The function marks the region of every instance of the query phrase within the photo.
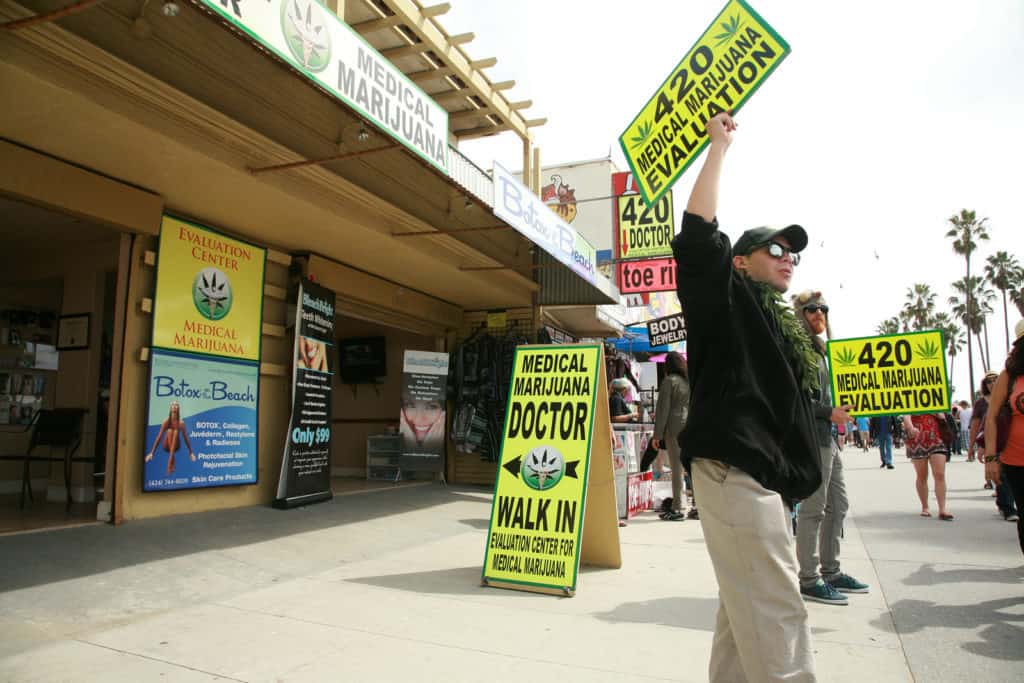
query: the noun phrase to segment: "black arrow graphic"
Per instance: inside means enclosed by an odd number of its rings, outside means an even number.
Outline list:
[[[576,469],[580,461],[578,460],[576,461],[566,462],[565,467],[565,476],[573,478],[578,479]]]
[[[516,458],[510,461],[503,465],[503,468],[507,470],[514,476],[518,479],[521,469],[521,456],[517,456]]]

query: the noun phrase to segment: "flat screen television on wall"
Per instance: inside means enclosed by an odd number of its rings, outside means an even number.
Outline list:
[[[339,339],[338,344],[340,357],[339,368],[339,378],[342,383],[349,384],[383,383],[387,373],[386,352],[386,342],[383,336],[357,337]]]

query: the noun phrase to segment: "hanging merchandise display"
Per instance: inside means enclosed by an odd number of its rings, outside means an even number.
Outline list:
[[[529,342],[520,332],[512,331],[501,337],[495,337],[478,330],[461,344],[452,355],[449,385],[454,406],[452,437],[456,451],[463,453],[479,453],[482,460],[495,463],[499,460],[501,432],[508,400],[508,389],[512,373],[512,364],[516,346]]]

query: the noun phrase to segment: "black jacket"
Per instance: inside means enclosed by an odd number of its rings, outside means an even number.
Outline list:
[[[781,333],[763,311],[749,282],[732,268],[732,249],[728,237],[718,230],[717,220],[710,224],[697,215],[684,213],[682,228],[671,244],[677,264],[677,290],[687,328],[687,350],[691,387],[691,403],[688,424],[679,437],[684,463],[688,466],[693,458],[710,458],[741,469],[767,488],[779,493],[788,504],[809,497],[821,484],[821,469],[810,398],[799,386],[783,348]]]

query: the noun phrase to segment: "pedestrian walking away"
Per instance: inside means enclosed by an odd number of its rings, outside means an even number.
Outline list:
[[[655,415],[654,446],[659,449],[667,449],[671,473],[672,495],[672,506],[660,516],[667,521],[685,521],[683,497],[683,467],[680,455],[678,436],[686,424],[690,392],[686,371],[686,364],[681,354],[673,351],[666,355],[664,378],[659,386]]]
[[[906,437],[906,454],[914,465],[916,477],[915,485],[921,506],[920,517],[932,517],[929,507],[928,474],[930,466],[934,482],[935,494],[938,505],[939,520],[951,521],[955,518],[946,511],[946,487],[945,474],[947,449],[939,434],[939,420],[944,419],[942,414],[922,414],[903,417],[903,424]]]
[[[1012,519],[1017,523],[1018,539],[1022,553],[1024,553],[1024,521],[1019,516],[1024,507],[1024,319],[1015,326],[1016,339],[1003,371],[999,375],[993,387],[990,404],[986,417],[983,459],[986,471],[986,477],[1008,488],[1014,500],[1016,509]],[[1000,426],[1000,413],[1005,405],[1008,419]]]
[[[892,462],[893,440],[893,435],[895,431],[894,424],[894,418],[890,416],[878,416],[871,418],[870,424],[870,430],[879,448],[880,458],[881,463],[880,468],[885,468],[891,470],[895,468]]]
[[[977,449],[983,451],[985,447],[984,438],[984,430],[992,392],[998,377],[998,373],[988,371],[982,381],[981,388],[981,394],[973,406],[971,435],[971,454]],[[1016,521],[1018,517],[1018,510],[1010,488],[1006,481],[996,482],[988,477],[989,472],[986,470],[984,489],[993,489],[992,495],[995,499],[997,509],[1004,519],[1010,521]],[[984,465],[984,459],[979,456],[978,461]]]
[[[710,681],[816,681],[815,666],[806,609],[799,590],[796,561],[787,506],[814,493],[821,484],[821,469],[809,394],[820,389],[817,359],[809,338],[790,307],[782,299],[808,240],[802,226],[750,228],[733,245],[719,228],[716,216],[721,171],[737,125],[728,113],[718,114],[706,124],[710,145],[684,213],[681,230],[671,243],[677,264],[677,291],[688,331],[687,346],[691,394],[690,415],[680,438],[683,461],[691,470],[705,541],[719,586],[719,605],[709,667]]]
[[[796,549],[799,566],[800,589],[804,599],[826,604],[845,605],[849,602],[844,593],[867,593],[870,586],[840,571],[840,540],[848,507],[848,499],[840,454],[831,437],[831,426],[850,421],[849,405],[833,406],[825,346],[820,336],[825,333],[830,339],[829,307],[820,291],[805,291],[793,297],[795,312],[812,341],[816,354],[820,388],[811,395],[822,474],[822,484],[810,497],[800,503],[797,514]],[[858,432],[865,443],[868,436],[868,424],[861,424]]]

